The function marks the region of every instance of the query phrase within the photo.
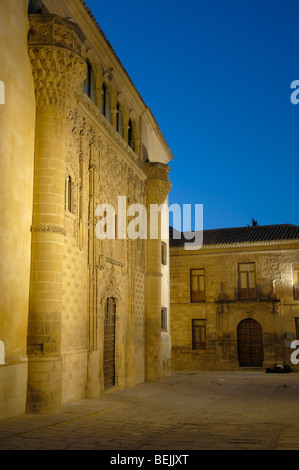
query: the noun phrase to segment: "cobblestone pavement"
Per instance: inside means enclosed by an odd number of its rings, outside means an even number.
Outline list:
[[[103,395],[100,400],[87,400],[64,405],[59,413],[51,415],[26,415],[0,420],[0,450],[117,450],[121,451],[132,450],[190,451],[195,450],[299,450],[299,372],[287,374],[267,374],[263,371],[244,370],[232,372],[206,371],[177,373],[156,383],[145,383],[129,389],[121,390],[113,389]]]

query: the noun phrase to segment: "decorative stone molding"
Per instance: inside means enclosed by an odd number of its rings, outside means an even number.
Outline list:
[[[170,169],[168,165],[163,163],[157,162],[146,162],[145,168],[148,179],[160,179],[168,182],[169,181],[168,176]]]
[[[114,71],[113,67],[110,67],[106,72],[105,70],[104,77],[105,78],[106,78],[111,82],[113,80],[114,76]]]
[[[170,170],[169,166],[165,164],[156,162],[145,162],[145,172],[147,176],[148,198],[148,204],[163,204],[170,191],[172,186],[168,178],[168,174]]]
[[[82,137],[84,133],[86,125],[86,121],[85,118],[79,115],[76,109],[71,108],[68,112],[66,117],[67,127],[67,133],[69,141],[69,146],[73,148],[77,152],[81,153],[81,145]]]
[[[106,302],[107,298],[113,298],[116,302],[117,306],[117,310],[118,310],[121,297],[120,285],[119,284],[119,279],[115,278],[109,278],[99,297],[99,302],[102,307],[104,307]],[[104,318],[105,311],[101,310],[103,311],[99,314],[99,318]]]
[[[31,61],[36,94],[36,101],[38,106],[54,106],[60,108],[64,108],[67,104],[69,99],[73,97],[80,83],[84,81],[87,71],[87,66],[84,57],[85,54],[83,44],[85,39],[78,26],[71,22],[54,15],[29,15],[30,28],[28,38],[29,56]]]
[[[289,245],[295,243],[299,243],[299,240],[273,240],[269,241],[248,242],[236,243],[232,243],[213,245],[203,245],[198,251],[223,249],[240,248],[261,247],[266,246]],[[170,247],[171,251],[187,251],[184,246],[179,246],[177,247]]]
[[[30,14],[29,17],[30,26],[28,43],[31,45],[53,45],[66,48],[80,55],[86,55],[83,46],[85,41],[85,37],[80,29],[76,24],[69,20],[65,19],[53,14]]]
[[[53,225],[41,224],[40,225],[34,226],[31,227],[31,232],[48,232],[60,234],[64,236],[66,235],[66,230],[62,227]]]
[[[98,125],[100,124],[109,134],[113,136],[114,141],[128,156],[131,161],[135,163],[138,167],[143,169],[143,162],[140,158],[110,123],[101,113],[100,109],[93,103],[85,93],[82,93],[79,98],[81,102],[84,107],[83,109],[88,111],[93,119]]]
[[[121,262],[111,258],[107,257],[106,256],[106,261],[111,264],[114,265],[121,267],[125,266],[123,265],[125,264]]]

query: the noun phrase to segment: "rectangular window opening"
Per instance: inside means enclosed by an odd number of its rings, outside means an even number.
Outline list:
[[[167,309],[166,307],[162,307],[161,310],[161,331],[168,331],[167,313]]]
[[[206,350],[206,320],[198,319],[193,319],[192,322],[192,349],[195,350]]]
[[[205,302],[206,298],[205,297],[205,273],[204,269],[192,269],[191,272],[191,302]]]
[[[239,293],[239,299],[256,299],[256,281],[255,262],[249,262],[247,263],[238,263],[238,271]]]
[[[293,286],[294,296],[294,300],[299,300],[299,264],[294,264],[293,267]]]

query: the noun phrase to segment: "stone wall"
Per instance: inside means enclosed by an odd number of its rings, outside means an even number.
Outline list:
[[[290,243],[286,245],[258,246],[245,246],[217,249],[203,249],[195,252],[172,249],[170,263],[172,346],[172,365],[174,369],[239,369],[238,354],[237,329],[240,322],[246,318],[252,318],[259,322],[263,330],[264,367],[269,367],[277,362],[285,362],[290,364],[290,356],[292,351],[288,345],[290,339],[286,341],[286,334],[296,340],[295,317],[299,317],[299,304],[293,298],[292,263],[299,261],[298,243]],[[238,267],[239,262],[255,262],[257,298],[253,300],[239,300],[238,291]],[[205,302],[190,302],[190,269],[205,269],[206,295]],[[205,319],[206,331],[206,348],[202,350],[193,350],[192,345],[192,319]]]
[[[27,49],[27,39],[28,29],[27,8],[28,0],[13,0],[8,2],[3,1],[0,5],[1,29],[0,33],[1,51],[0,79],[5,85],[5,104],[0,104],[0,171],[1,189],[0,208],[1,212],[0,223],[0,279],[1,289],[0,326],[0,339],[5,345],[5,364],[0,366],[0,418],[12,414],[24,413],[25,409],[27,369],[27,360],[26,356],[29,288],[32,204],[35,107],[33,81]]]
[[[100,218],[95,211],[100,204],[108,204],[115,209],[116,231],[120,223],[118,202],[121,195],[127,209],[135,203],[148,209],[150,202],[166,203],[170,188],[168,163],[172,156],[152,114],[143,101],[116,55],[84,3],[80,1],[45,0],[42,12],[27,14],[28,1],[13,0],[1,3],[0,12],[4,23],[1,34],[3,68],[0,80],[6,85],[6,104],[1,106],[0,124],[1,168],[3,195],[1,199],[1,266],[2,300],[0,322],[0,339],[4,344],[5,364],[0,363],[0,417],[23,412],[33,413],[56,412],[64,403],[87,398],[97,398],[106,390],[104,357],[105,341],[110,334],[105,333],[108,299],[115,305],[115,329],[113,350],[114,386],[120,388],[133,386],[149,378],[155,380],[168,373],[170,365],[170,332],[161,332],[161,307],[169,303],[169,265],[161,267],[161,232],[157,240],[133,239],[125,232],[125,239],[116,235],[116,240],[98,238],[96,228]],[[105,113],[101,107],[104,89],[108,89],[111,105],[110,114]],[[92,67],[95,79],[95,88],[93,96],[85,85]],[[123,219],[126,225],[134,215],[125,214]],[[117,126],[118,113],[122,115],[122,126]]]

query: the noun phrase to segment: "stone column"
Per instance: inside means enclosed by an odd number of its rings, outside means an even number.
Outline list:
[[[116,120],[117,112],[117,108],[113,107],[111,107],[111,126],[112,124],[113,128],[116,128]]]
[[[163,376],[163,369],[161,349],[162,348],[161,325],[161,286],[162,282],[161,245],[161,226],[158,231],[158,238],[154,239],[150,239],[150,208],[151,204],[156,204],[161,205],[165,202],[171,187],[168,177],[169,168],[167,164],[148,162],[145,165],[145,170],[147,177],[147,186],[148,190],[147,199],[148,224],[147,259],[146,284],[146,324],[145,347],[145,375],[147,381],[155,381]]]
[[[126,121],[123,125],[123,138],[128,144],[128,132],[129,128],[128,126],[128,122]]]
[[[84,81],[87,70],[84,54],[84,37],[76,25],[55,15],[29,15],[30,27],[28,45],[35,87],[36,107],[35,158],[32,234],[32,251],[27,354],[28,354],[28,375],[27,412],[43,413],[54,412],[61,407],[62,366],[61,361],[61,329],[64,241],[65,232],[64,223],[65,199],[65,124],[67,110],[79,85]]]

